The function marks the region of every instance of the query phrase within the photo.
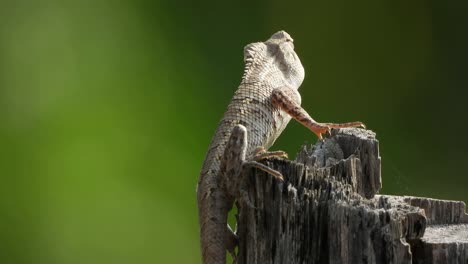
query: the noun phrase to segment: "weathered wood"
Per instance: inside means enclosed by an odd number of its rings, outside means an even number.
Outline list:
[[[237,201],[239,209],[238,220],[239,250],[238,263],[439,263],[438,260],[444,259],[451,263],[467,263],[468,239],[455,236],[448,244],[434,240],[440,233],[466,230],[458,234],[467,234],[466,225],[459,225],[468,221],[463,203],[422,198],[375,195],[381,189],[380,160],[378,143],[373,132],[359,129],[340,129],[332,131],[331,136],[309,148],[303,147],[295,161],[276,159],[266,160],[265,164],[281,172],[286,179],[283,183],[263,172],[254,170],[246,177],[249,201]],[[445,231],[427,224],[453,224]],[[449,248],[441,253],[436,253],[442,248]]]
[[[468,263],[468,224],[456,224],[452,225],[432,225],[427,227],[424,237],[420,239],[410,242],[413,254],[413,263],[421,264],[432,263]]]

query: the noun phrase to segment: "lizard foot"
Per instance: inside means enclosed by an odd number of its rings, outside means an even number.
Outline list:
[[[288,158],[288,154],[285,152],[280,150],[278,151],[268,151],[263,147],[257,147],[255,150],[253,158],[254,161],[259,161],[273,157],[285,158],[287,159]]]
[[[329,137],[331,128],[343,128],[356,127],[360,127],[366,129],[366,127],[364,123],[357,121],[358,122],[338,123],[314,123],[308,128],[315,134],[316,134],[319,139],[323,139],[322,134],[327,134]]]
[[[224,153],[221,158],[220,171],[228,194],[232,197],[237,198],[244,202],[248,206],[254,208],[247,194],[246,188],[244,188],[246,183],[246,176],[251,168],[256,168],[263,171],[277,179],[277,180],[284,181],[282,174],[278,171],[271,168],[257,161],[268,157],[277,156],[285,157],[286,153],[281,151],[273,152],[268,152],[261,148],[257,148],[256,153],[260,153],[252,158],[246,158],[247,142],[247,130],[243,125],[238,125],[233,128],[230,137],[226,145]]]
[[[365,129],[366,129],[366,127],[364,123],[357,121],[356,122],[340,123],[319,123],[322,125],[329,126],[327,127],[334,128],[344,128],[355,127],[359,127]]]

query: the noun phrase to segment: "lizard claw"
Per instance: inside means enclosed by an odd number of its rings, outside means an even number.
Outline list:
[[[331,128],[328,126],[317,123],[315,127],[310,128],[313,133],[316,134],[319,139],[323,139],[322,134],[329,136],[331,135],[330,132]]]
[[[283,158],[287,159],[288,158],[288,154],[285,152],[280,150],[278,151],[268,151],[263,147],[257,147],[254,152],[253,160],[255,161],[259,161],[273,157]]]
[[[348,123],[343,123],[339,124],[333,123],[313,123],[309,128],[312,132],[316,134],[319,139],[323,139],[322,134],[323,134],[327,135],[325,136],[330,138],[331,134],[330,130],[333,128],[340,128],[359,127],[365,129],[366,129],[366,127],[364,123],[360,122],[350,122]]]
[[[282,175],[279,171],[273,169],[265,165],[254,160],[250,161],[247,161],[243,164],[246,166],[252,167],[258,169],[267,173],[273,176],[277,179],[283,181],[284,181],[284,179]]]

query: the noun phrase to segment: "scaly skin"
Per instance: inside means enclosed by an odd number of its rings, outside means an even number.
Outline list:
[[[331,128],[338,127],[363,126],[362,122],[345,123],[347,124],[318,123],[311,118],[304,109],[300,107],[301,99],[298,89],[304,78],[304,69],[294,49],[292,38],[285,31],[279,31],[266,41],[249,44],[244,49],[245,72],[240,85],[226,111],[210,144],[200,175],[197,189],[202,257],[205,264],[226,263],[226,251],[228,234],[227,223],[227,215],[233,204],[233,197],[229,196],[236,191],[226,191],[226,184],[220,169],[222,159],[233,128],[246,130],[246,146],[244,151],[248,159],[252,159],[258,147],[269,148],[275,141],[284,129],[292,117],[314,132],[319,138]]]

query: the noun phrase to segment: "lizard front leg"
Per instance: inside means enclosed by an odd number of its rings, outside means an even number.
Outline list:
[[[299,104],[299,100],[295,100],[298,95],[293,94],[296,91],[289,87],[285,86],[273,90],[271,99],[274,106],[275,106],[289,114],[292,118],[296,119],[296,120],[316,134],[319,139],[322,139],[322,134],[328,132],[332,128],[360,127],[366,128],[365,126],[361,121],[337,124],[335,123],[319,123],[314,120]]]

